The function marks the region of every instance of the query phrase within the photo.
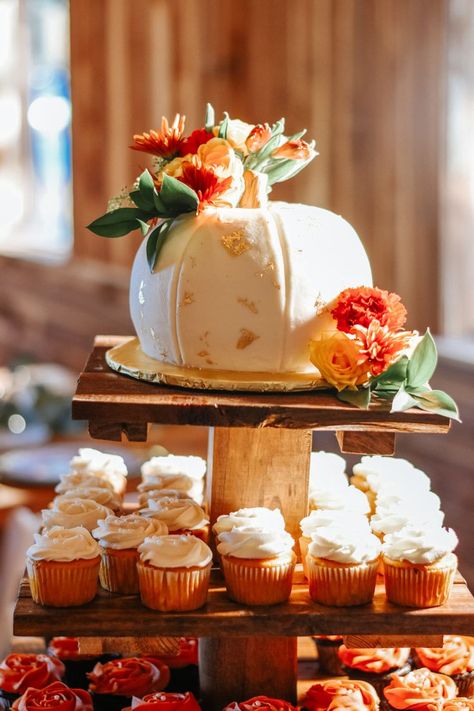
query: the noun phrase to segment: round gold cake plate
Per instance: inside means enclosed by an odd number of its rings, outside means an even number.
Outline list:
[[[281,392],[304,391],[318,389],[328,389],[328,385],[320,376],[310,373],[306,374],[302,373],[274,374],[254,372],[248,372],[240,373],[232,371],[211,370],[196,368],[183,367],[158,361],[146,355],[142,350],[137,338],[133,338],[108,350],[105,355],[106,361],[110,368],[118,372],[149,383],[164,384],[196,389],[259,392]]]

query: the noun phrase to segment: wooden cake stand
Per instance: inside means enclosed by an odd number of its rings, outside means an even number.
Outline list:
[[[307,515],[309,467],[313,430],[334,430],[343,452],[374,454],[393,454],[395,433],[446,433],[451,425],[447,419],[417,409],[390,415],[386,405],[378,403],[365,412],[343,403],[327,392],[297,393],[235,393],[186,390],[136,381],[110,370],[105,361],[105,351],[125,340],[115,337],[98,337],[73,399],[73,418],[87,420],[92,437],[118,441],[124,435],[131,441],[146,441],[149,423],[209,426],[208,497],[211,523],[221,514],[247,506],[281,507],[289,532],[298,540],[300,520]],[[27,582],[22,584],[15,613],[14,632],[18,635],[60,635],[133,637],[172,636],[196,636],[200,638],[200,685],[206,709],[218,711],[227,703],[260,694],[296,701],[296,637],[317,634],[344,634],[348,646],[441,646],[443,633],[474,634],[474,600],[461,576],[457,576],[449,603],[439,608],[415,609],[396,607],[386,601],[383,584],[378,585],[373,604],[351,608],[331,608],[311,602],[301,569],[298,565],[289,602],[271,607],[247,607],[228,600],[220,571],[213,572],[207,606],[189,613],[159,613],[142,607],[137,597],[114,595],[101,590],[94,602],[76,609],[46,609],[32,603]]]

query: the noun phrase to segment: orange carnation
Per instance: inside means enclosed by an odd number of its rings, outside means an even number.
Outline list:
[[[375,377],[382,373],[399,358],[401,354],[409,345],[410,339],[414,336],[413,332],[400,331],[395,333],[390,330],[388,326],[382,326],[379,321],[374,320],[367,327],[359,326],[354,326],[351,331],[355,337],[354,344],[358,351],[360,358],[368,372]]]
[[[355,326],[362,326],[367,328],[373,320],[377,320],[381,326],[386,326],[391,330],[396,331],[403,327],[406,320],[406,310],[397,294],[382,290],[375,287],[359,287],[345,289],[337,298],[335,307],[331,310],[331,314],[337,322],[338,330],[349,332]]]
[[[345,334],[337,331],[327,337],[310,342],[310,360],[318,369],[325,380],[339,391],[345,388],[354,389],[368,380],[368,369],[366,356],[360,354],[360,345],[356,340]]]
[[[133,136],[134,145],[130,146],[133,150],[141,151],[165,158],[172,158],[180,153],[180,147],[183,140],[182,136],[184,131],[185,119],[185,115],[176,114],[173,122],[170,127],[167,117],[162,117],[161,127],[161,131],[150,130],[150,133],[137,134]]]

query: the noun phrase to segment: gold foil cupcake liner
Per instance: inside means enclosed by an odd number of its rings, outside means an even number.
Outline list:
[[[401,606],[425,608],[439,606],[445,604],[449,597],[457,567],[457,557],[452,555],[453,562],[444,566],[415,565],[394,560],[384,557],[384,574],[386,594],[389,601]]]
[[[309,554],[307,560],[309,579],[309,594],[313,601],[324,605],[335,606],[350,606],[367,604],[373,599],[376,583],[379,560],[352,565],[348,564],[340,564],[315,557]]]
[[[230,598],[237,602],[249,605],[270,605],[277,604],[287,601],[291,593],[293,574],[297,556],[293,553],[289,558],[285,557],[284,561],[277,559],[254,560],[246,559],[241,559],[231,556],[221,556],[221,564],[225,579],[227,591]]]
[[[100,557],[88,560],[82,559],[69,562],[63,562],[27,559],[27,569],[32,598],[35,603],[46,606],[59,607],[79,606],[88,603],[96,596],[100,561]]]
[[[164,569],[145,564],[140,561],[137,565],[141,601],[146,607],[164,612],[169,611],[187,611],[200,608],[206,603],[211,567],[211,562],[205,567],[180,568]]]
[[[103,548],[99,573],[99,578],[102,588],[114,593],[129,594],[139,594],[139,589],[137,568],[138,554],[136,549],[115,550]]]

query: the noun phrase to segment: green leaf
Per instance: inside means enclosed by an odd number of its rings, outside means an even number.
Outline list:
[[[440,390],[429,390],[413,396],[416,400],[417,406],[424,410],[436,413],[456,420],[460,422],[459,411],[456,403],[448,394]]]
[[[353,405],[361,409],[368,409],[370,402],[371,396],[371,392],[370,388],[360,388],[356,390],[345,389],[337,393],[337,398],[342,401]]]
[[[146,246],[146,252],[148,264],[151,272],[154,272],[160,253],[163,247],[171,227],[174,221],[174,217],[160,223],[151,233],[148,238]]]
[[[147,211],[137,208],[119,208],[106,213],[88,225],[87,228],[94,233],[100,236],[107,237],[120,237],[138,228],[139,226],[138,220],[146,221],[152,217]]]
[[[227,137],[227,133],[229,120],[229,116],[225,111],[225,117],[221,123],[220,124],[219,128],[218,137],[221,138],[226,139]]]
[[[436,346],[428,328],[423,337],[416,347],[409,361],[407,371],[407,384],[411,387],[417,387],[428,383],[436,367],[437,361],[437,353]]]
[[[137,219],[137,221],[138,223],[143,236],[146,236],[150,228],[149,224],[139,219]]]
[[[413,407],[417,404],[416,400],[405,390],[404,384],[402,384],[399,389],[392,401],[391,413],[396,412],[402,412],[409,409]]]
[[[205,125],[205,130],[209,133],[213,133],[213,129],[215,124],[215,112],[213,106],[209,103],[206,104]]]
[[[159,198],[158,203],[166,213],[165,217],[175,217],[181,214],[189,212],[196,212],[199,205],[199,199],[195,191],[184,183],[174,178],[169,176],[165,173],[163,177],[162,187],[157,196]],[[158,201],[155,200],[155,206]]]
[[[371,386],[377,390],[375,391],[398,390],[401,384],[405,382],[408,363],[408,356],[402,356],[399,360],[394,363],[384,372],[371,381]]]

